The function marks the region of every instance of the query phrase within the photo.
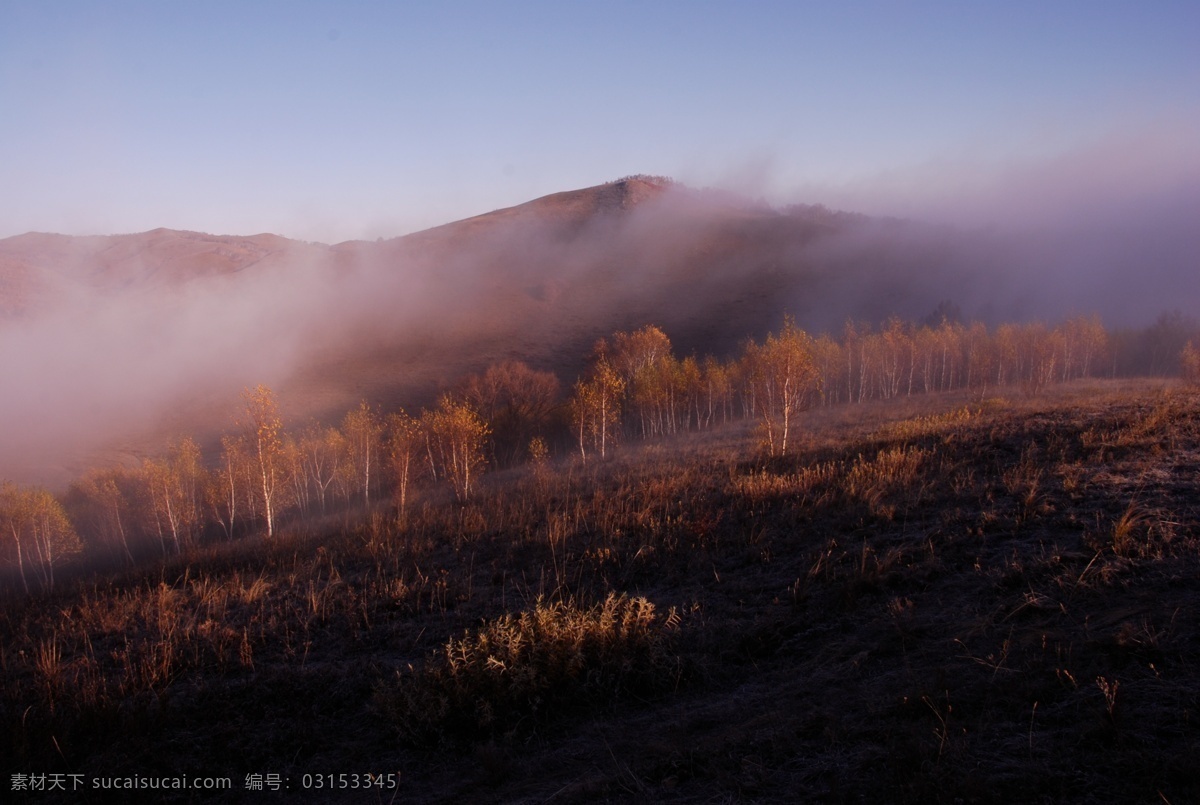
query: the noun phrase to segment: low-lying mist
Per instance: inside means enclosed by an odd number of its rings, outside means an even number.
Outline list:
[[[890,215],[943,227],[947,244],[953,244],[952,263],[962,280],[946,291],[969,315],[987,320],[1054,319],[1068,313],[1099,313],[1109,326],[1142,327],[1166,309],[1178,308],[1192,317],[1200,313],[1200,160],[1200,121],[1169,115],[1154,122],[1097,132],[1090,141],[1056,149],[1033,141],[1022,145],[1042,156],[951,159],[840,186],[806,187],[829,203],[878,215]]]
[[[1200,182],[1191,170],[1136,183],[1124,194],[1120,181],[1076,183],[1083,196],[1072,196],[1068,182],[1043,186],[1029,177],[990,197],[996,208],[990,226],[982,197],[962,221],[950,216],[887,218],[834,212],[820,206],[773,207],[732,194],[692,189],[643,177],[562,194],[395,240],[325,246],[272,239],[266,257],[230,258],[241,247],[220,236],[192,244],[175,265],[149,265],[136,240],[152,234],[75,240],[69,266],[62,250],[0,240],[0,270],[14,265],[44,284],[29,303],[0,322],[0,477],[60,485],[91,464],[133,460],[183,433],[210,440],[235,428],[241,388],[263,382],[278,390],[285,418],[333,417],[360,399],[410,406],[429,405],[439,388],[492,362],[516,358],[572,381],[590,344],[613,331],[656,322],[668,332],[681,353],[731,354],[745,337],[761,337],[790,313],[808,330],[837,332],[848,318],[877,325],[891,315],[919,322],[944,301],[981,322],[1054,320],[1095,311],[1110,326],[1144,326],[1165,309],[1200,314]],[[134,256],[113,261],[117,246]]]

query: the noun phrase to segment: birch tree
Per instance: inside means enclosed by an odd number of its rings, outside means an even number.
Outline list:
[[[246,389],[243,393],[246,419],[245,431],[256,473],[257,486],[260,493],[268,539],[274,535],[274,522],[276,495],[283,474],[282,459],[282,423],[273,391],[264,385],[260,385],[253,389]]]
[[[401,522],[405,520],[408,491],[423,438],[421,423],[401,409],[387,416],[385,421],[387,458],[393,482],[394,495],[399,517]]]
[[[81,551],[82,545],[63,507],[51,493],[41,487],[19,487],[6,481],[0,488],[0,542],[8,554],[15,558],[22,584],[26,592],[30,591],[29,574],[35,575],[45,589],[54,589],[54,568],[68,557]]]
[[[336,428],[313,424],[305,430],[300,439],[299,444],[305,474],[317,497],[322,514],[327,513],[327,502],[330,495],[330,489],[338,478],[340,469],[348,449],[343,434]]]
[[[134,559],[130,539],[133,522],[130,503],[125,489],[137,483],[136,475],[120,468],[90,470],[81,478],[73,484],[68,494],[71,517],[89,537],[90,541],[121,557],[126,564],[133,565]]]
[[[349,463],[353,470],[354,484],[365,506],[369,507],[372,482],[372,470],[377,467],[379,460],[379,444],[383,431],[383,426],[378,413],[364,400],[359,406],[346,414],[342,423],[342,432],[346,442]]]
[[[476,412],[466,403],[454,400],[450,395],[443,395],[436,410],[423,412],[422,424],[426,441],[426,449],[433,475],[448,480],[457,498],[461,503],[469,499],[477,475],[485,463],[484,448],[489,433],[486,425]]]
[[[240,516],[248,516],[251,507],[254,472],[247,439],[244,434],[222,436],[222,449],[219,464],[209,475],[206,494],[206,500],[213,517],[221,526],[227,538],[232,538]]]
[[[785,456],[794,440],[795,421],[799,412],[809,407],[818,389],[818,377],[813,357],[813,341],[805,332],[796,327],[794,321],[788,316],[779,335],[769,334],[762,345],[749,341],[745,351],[746,374],[771,456]]]
[[[571,403],[572,424],[577,437],[582,459],[586,460],[589,446],[604,458],[609,445],[613,440],[621,415],[621,398],[626,384],[608,359],[604,342],[597,344],[593,365],[588,375],[576,383]]]

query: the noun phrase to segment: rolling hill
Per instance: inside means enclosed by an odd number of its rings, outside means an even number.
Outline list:
[[[362,398],[391,406],[428,404],[440,387],[496,361],[516,358],[572,381],[592,342],[614,331],[656,322],[668,333],[680,354],[730,354],[745,337],[761,337],[790,313],[808,330],[838,330],[849,317],[877,323],[892,315],[919,321],[944,300],[953,300],[968,317],[997,321],[1100,310],[1105,283],[1094,283],[1065,299],[1044,264],[1010,239],[907,221],[871,218],[808,205],[779,209],[725,192],[697,190],[654,177],[638,176],[583,189],[564,192],[394,239],[329,245],[300,242],[267,234],[239,238],[160,229],[138,234],[80,237],[32,233],[0,241],[0,368],[11,392],[0,403],[0,476],[58,482],[84,464],[154,450],[168,437],[188,432],[209,440],[230,427],[240,389],[261,382],[275,386],[291,419],[336,416]],[[1184,296],[1195,277],[1154,288],[1163,308]]]

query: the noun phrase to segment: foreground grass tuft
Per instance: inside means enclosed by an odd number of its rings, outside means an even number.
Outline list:
[[[672,647],[679,620],[673,610],[665,619],[656,614],[654,604],[642,597],[609,594],[603,602],[587,608],[574,601],[547,603],[539,599],[532,610],[515,615],[508,614],[460,638],[451,638],[422,668],[399,671],[393,683],[377,689],[376,703],[394,721],[404,741],[415,746],[499,738],[509,739],[590,710],[604,710],[623,698],[652,696],[674,689],[681,681],[683,663]]]

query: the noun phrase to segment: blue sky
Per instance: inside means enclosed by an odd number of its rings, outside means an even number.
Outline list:
[[[690,184],[724,186],[779,202],[801,201],[900,214],[967,207],[968,195],[982,212],[1057,175],[1059,204],[1099,183],[1104,187],[1155,186],[1200,173],[1200,3],[1196,2],[574,2],[66,2],[0,2],[0,238],[29,230],[108,234],[165,226],[229,234],[269,232],[322,241],[390,236],[639,171],[671,175]]]

